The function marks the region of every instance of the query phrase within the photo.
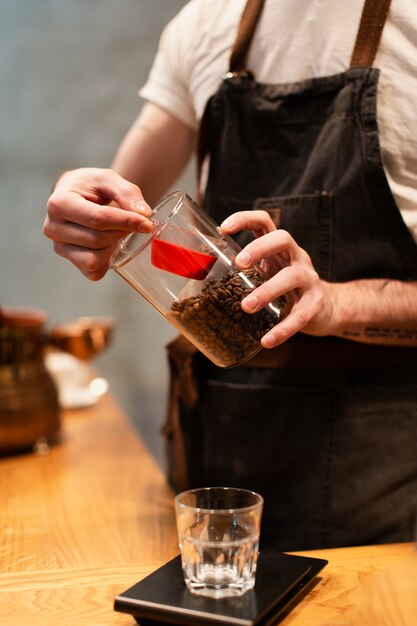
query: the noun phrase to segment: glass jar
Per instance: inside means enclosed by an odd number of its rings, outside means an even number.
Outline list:
[[[235,266],[234,259],[241,249],[231,237],[223,233],[213,220],[183,191],[176,191],[161,200],[153,210],[152,219],[155,227],[150,234],[132,233],[122,240],[110,259],[110,267],[135,289],[218,367],[230,367],[238,365],[248,360],[261,349],[260,338],[287,315],[290,300],[285,295],[274,301],[257,313],[247,314],[241,308],[241,300],[267,279],[259,265],[247,270],[241,270]]]

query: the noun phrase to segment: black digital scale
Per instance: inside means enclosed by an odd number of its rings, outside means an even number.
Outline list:
[[[179,625],[184,626],[268,626],[277,623],[278,618],[284,617],[318,580],[317,575],[328,564],[327,560],[309,557],[291,555],[270,551],[260,551],[258,561],[255,587],[240,597],[233,597],[218,599],[194,595],[186,589],[179,555],[135,585],[116,597],[114,607],[116,611],[131,614],[141,626]]]

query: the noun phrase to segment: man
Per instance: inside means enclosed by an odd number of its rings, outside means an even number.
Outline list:
[[[286,550],[410,539],[417,502],[417,447],[415,435],[417,416],[417,246],[413,234],[417,218],[417,173],[413,131],[415,114],[409,94],[417,92],[413,49],[417,24],[411,5],[403,0],[364,3],[358,0],[348,6],[271,0],[193,1],[188,4],[165,30],[149,80],[140,93],[148,101],[120,147],[111,170],[81,169],[62,175],[49,201],[44,233],[54,240],[55,252],[71,260],[89,279],[98,280],[107,272],[108,259],[117,242],[127,231],[151,231],[150,207],[175,180],[191,156],[198,135],[203,207],[244,245],[250,230],[255,236],[235,261],[242,269],[260,261],[271,278],[242,302],[243,310],[252,314],[280,295],[291,292],[295,302],[289,315],[261,339],[264,351],[245,366],[221,371],[198,354],[191,355],[198,402],[179,399],[181,434],[186,464],[184,485],[233,484],[260,491],[265,498],[264,541]],[[188,356],[176,348],[171,355],[179,364]]]

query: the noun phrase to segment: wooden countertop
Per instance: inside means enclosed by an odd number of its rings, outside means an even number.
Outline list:
[[[150,573],[178,553],[172,492],[161,471],[112,397],[107,394],[92,408],[63,412],[62,441],[51,448],[49,455],[25,454],[0,458],[0,623],[9,626],[28,624],[32,626],[134,626],[134,618],[113,611],[114,597]],[[402,544],[309,552],[304,554],[329,559],[329,564],[323,571],[318,583],[282,622],[282,626],[408,626],[417,625],[415,601],[417,597],[417,557],[412,544]]]

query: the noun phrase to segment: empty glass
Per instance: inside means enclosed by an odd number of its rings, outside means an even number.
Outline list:
[[[263,499],[258,493],[238,488],[214,487],[190,490],[179,494],[175,497],[176,516],[183,571],[186,585],[192,593],[216,598],[232,596],[240,596],[254,587],[257,562]]]

